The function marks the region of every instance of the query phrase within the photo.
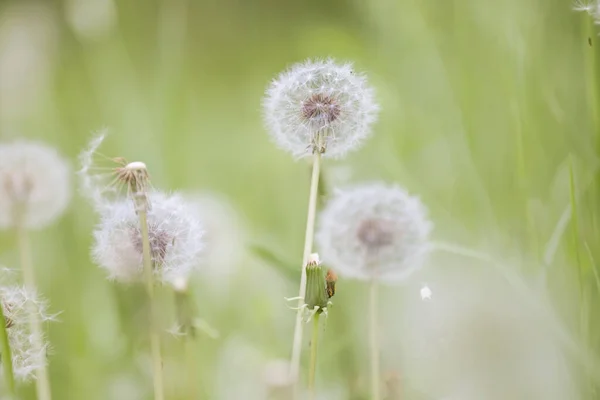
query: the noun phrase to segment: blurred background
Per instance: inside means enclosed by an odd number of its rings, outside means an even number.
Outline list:
[[[310,173],[309,165],[275,148],[262,124],[261,101],[265,87],[281,70],[310,56],[354,61],[357,69],[367,73],[382,110],[373,136],[362,149],[342,161],[325,161],[323,176],[327,189],[365,181],[397,182],[422,198],[436,226],[433,240],[450,245],[432,255],[427,265],[408,282],[382,290],[384,392],[388,400],[437,399],[596,399],[600,381],[600,281],[594,260],[600,260],[598,152],[600,148],[599,30],[588,14],[574,11],[570,0],[507,0],[496,2],[469,0],[274,1],[206,0],[0,0],[0,140],[27,137],[55,145],[78,169],[77,156],[97,129],[108,128],[110,135],[100,152],[146,162],[156,188],[187,192],[199,199],[212,244],[208,265],[191,286],[194,302],[204,327],[193,340],[164,335],[165,370],[168,399],[283,399],[277,388],[285,384],[285,359],[290,356],[294,316],[282,297],[297,294]],[[151,369],[140,303],[144,297],[142,288],[111,283],[89,257],[95,215],[74,187],[72,206],[59,223],[32,236],[40,290],[48,299],[60,322],[47,325],[51,344],[50,370],[55,400],[151,399]],[[323,328],[317,383],[320,399],[368,399],[365,284],[340,278],[333,308]],[[14,235],[4,231],[0,235],[0,265],[17,267]],[[174,322],[173,296],[163,291],[165,325]],[[25,399],[34,398],[32,385],[20,388]],[[421,299],[420,290],[427,285],[432,299]]]

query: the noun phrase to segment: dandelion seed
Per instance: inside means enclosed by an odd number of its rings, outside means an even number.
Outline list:
[[[190,205],[177,195],[168,195],[154,190],[148,194],[152,199],[152,207],[147,214],[150,247],[155,277],[163,283],[171,283],[186,279],[199,264],[204,245],[203,240],[204,233],[200,221],[194,217]],[[138,218],[134,206],[127,198],[104,204],[101,220],[94,233],[95,242],[92,253],[95,261],[109,273],[109,278],[124,282],[138,281],[142,279],[143,263],[142,244]]]
[[[359,279],[401,280],[421,266],[428,251],[428,240],[432,225],[427,217],[425,208],[417,197],[411,197],[403,188],[376,183],[355,187],[337,192],[320,216],[320,224],[317,237],[320,249],[325,259],[342,275]]]
[[[278,146],[299,158],[309,156],[315,152],[320,152],[327,157],[338,158],[355,149],[370,135],[372,125],[377,117],[378,107],[374,100],[373,90],[368,84],[365,76],[354,72],[351,64],[336,64],[332,59],[324,60],[308,61],[296,65],[279,75],[268,88],[263,103],[265,121],[273,139]]]
[[[43,339],[40,347],[33,338],[34,333],[30,329],[29,314],[33,309],[40,321],[52,321],[55,317],[47,314],[47,303],[32,292],[23,287],[13,286],[0,286],[0,298],[2,302],[9,342],[12,353],[12,359],[15,378],[21,381],[29,381],[34,379],[38,370],[47,364],[46,355],[48,347],[47,340]]]
[[[430,288],[426,285],[422,287],[420,291],[421,299],[424,300],[431,300],[432,296],[432,292]]]
[[[23,226],[29,229],[40,229],[48,225],[61,215],[67,207],[71,196],[70,181],[70,167],[55,149],[40,143],[25,141],[17,141],[12,143],[0,144],[0,228],[14,228],[22,217]]]

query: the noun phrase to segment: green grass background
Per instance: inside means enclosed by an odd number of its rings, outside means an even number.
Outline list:
[[[600,148],[599,29],[586,14],[573,12],[569,0],[507,0],[492,2],[469,0],[381,0],[361,1],[115,0],[116,24],[105,34],[90,39],[73,30],[66,17],[73,1],[0,1],[0,51],[11,37],[12,18],[42,20],[52,28],[46,51],[51,55],[42,66],[48,79],[40,93],[19,103],[20,85],[10,94],[21,111],[0,112],[0,138],[26,137],[40,139],[57,146],[77,166],[76,157],[96,130],[107,126],[111,135],[101,150],[106,155],[146,161],[155,186],[166,190],[211,191],[225,195],[243,218],[246,242],[265,246],[285,260],[276,266],[244,250],[233,277],[200,277],[193,290],[200,315],[220,332],[218,340],[202,336],[187,350],[183,341],[165,338],[167,385],[170,399],[185,399],[186,350],[198,372],[199,398],[217,398],[221,385],[243,386],[243,366],[227,368],[223,360],[241,351],[230,343],[249,343],[256,350],[245,359],[289,356],[294,316],[281,297],[295,294],[298,278],[286,269],[301,257],[310,167],[274,147],[261,123],[261,99],[266,85],[281,69],[312,56],[351,60],[370,77],[382,109],[374,134],[365,147],[342,161],[324,163],[325,177],[330,182],[381,180],[400,183],[421,196],[436,224],[435,239],[458,242],[509,260],[526,279],[536,280],[545,271],[545,285],[566,327],[593,357],[600,358],[600,317],[596,305],[600,300],[592,259],[600,260],[598,152]],[[142,289],[111,284],[90,260],[91,231],[96,221],[90,207],[76,192],[68,213],[50,228],[33,234],[34,259],[41,292],[50,300],[52,311],[62,311],[59,322],[48,326],[53,352],[49,361],[54,397],[61,400],[136,399],[122,390],[141,387],[140,399],[149,398],[150,381],[147,345],[140,313]],[[318,379],[322,387],[335,382],[349,389],[351,399],[367,399],[367,364],[360,332],[353,321],[362,319],[363,284],[340,280],[335,312],[328,321]],[[543,261],[548,242],[564,212],[572,215],[549,266]],[[0,264],[15,268],[18,258],[11,232],[0,233]],[[593,387],[582,378],[584,398],[595,398]],[[169,318],[171,296],[164,292],[165,315]],[[24,398],[34,398],[31,386],[21,388]],[[18,82],[26,88],[36,79],[30,76]],[[7,86],[14,78],[5,72],[0,78]],[[5,110],[14,102],[3,96]],[[339,178],[340,172],[349,171],[350,178]],[[227,372],[241,370],[239,378]]]

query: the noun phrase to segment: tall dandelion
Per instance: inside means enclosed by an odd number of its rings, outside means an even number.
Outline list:
[[[293,66],[288,70],[280,74],[269,86],[263,101],[265,123],[274,142],[297,158],[312,157],[313,170],[311,180],[299,294],[298,313],[296,319],[290,370],[290,376],[297,381],[299,371],[302,342],[302,307],[306,289],[306,273],[305,268],[312,250],[321,160],[322,157],[341,158],[347,153],[358,148],[363,141],[370,135],[372,125],[376,120],[378,107],[375,102],[373,90],[368,84],[365,76],[354,71],[351,64],[336,64],[332,59],[326,60],[309,60]]]
[[[390,186],[379,183],[374,183],[338,191],[327,205],[321,215],[317,239],[322,256],[341,276],[370,281],[370,307],[369,312],[372,400],[381,400],[377,306],[377,287],[380,282],[387,283],[404,279],[421,266],[428,251],[428,240],[432,225],[427,216],[426,210],[418,198],[410,196],[405,190],[397,186]]]
[[[70,183],[70,167],[55,149],[40,143],[25,141],[17,141],[0,145],[0,229],[14,229],[17,234],[23,279],[26,289],[31,293],[37,293],[36,279],[32,263],[28,231],[40,229],[47,226],[59,217],[67,207],[71,196]],[[44,361],[36,372],[36,387],[38,400],[52,399],[48,372]],[[29,315],[31,334],[31,339],[36,348],[43,348],[43,329],[38,313],[32,304]]]
[[[97,264],[108,272],[109,278],[122,282],[145,282],[150,312],[150,342],[153,364],[154,395],[156,400],[164,400],[164,387],[162,373],[162,361],[159,331],[157,324],[157,306],[154,293],[156,282],[174,285],[178,280],[187,278],[198,264],[203,247],[203,231],[200,223],[193,215],[193,208],[178,195],[169,195],[150,188],[149,175],[146,165],[142,162],[134,162],[128,163],[119,158],[114,160],[120,165],[113,170],[113,182],[126,186],[128,197],[108,199],[106,193],[108,188],[100,186],[103,177],[90,174],[92,157],[105,136],[102,135],[92,140],[90,147],[81,154],[82,168],[80,172],[83,192],[92,200],[96,210],[100,215],[100,222],[94,232],[93,257]]]

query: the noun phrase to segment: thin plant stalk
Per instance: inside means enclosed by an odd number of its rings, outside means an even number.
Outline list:
[[[306,265],[310,256],[314,239],[314,235],[316,212],[318,197],[318,190],[321,161],[321,151],[315,150],[313,157],[313,167],[311,181],[305,237],[300,286],[299,291],[298,312],[297,312],[293,342],[292,355],[290,369],[290,376],[296,387],[297,385],[299,374],[302,344],[303,326],[303,312],[304,298],[306,290]]]
[[[311,354],[310,363],[309,378],[308,383],[309,395],[311,400],[315,399],[316,392],[315,389],[315,380],[317,363],[318,345],[319,324],[319,320],[320,314],[316,313],[313,319],[313,326],[311,344]]]
[[[199,395],[200,390],[198,382],[199,382],[199,376],[198,359],[196,353],[196,343],[192,338],[184,337],[184,347],[187,371],[188,372],[187,381],[187,395],[189,399],[195,399],[200,398]]]
[[[12,362],[12,355],[8,336],[6,319],[4,313],[4,309],[2,304],[0,304],[0,355],[2,359],[3,374],[7,393],[12,398],[15,394],[15,387],[14,374]]]
[[[37,289],[31,254],[31,250],[28,233],[23,221],[23,213],[20,209],[16,214],[17,218],[16,228],[17,232],[17,237],[23,280],[26,289],[33,293],[37,293]],[[29,302],[29,310],[28,314],[33,344],[37,349],[44,350],[43,331],[41,322],[34,304]],[[51,390],[48,370],[45,362],[43,361],[36,372],[36,392],[38,400],[51,400]]]
[[[192,399],[199,398],[198,378],[199,374],[198,361],[196,354],[196,348],[197,340],[196,329],[194,325],[193,316],[190,306],[190,296],[186,286],[184,289],[174,291],[177,314],[177,321],[178,327],[183,334],[183,350],[185,359],[187,375],[187,398]]]
[[[380,363],[379,344],[378,313],[378,283],[376,278],[373,278],[370,285],[369,304],[369,328],[370,350],[371,385],[371,400],[381,400],[380,389]]]
[[[162,360],[159,335],[157,329],[155,296],[154,295],[154,283],[152,259],[149,238],[147,219],[147,204],[145,194],[141,193],[136,193],[136,202],[140,225],[140,229],[142,242],[144,278],[148,297],[150,318],[149,329],[150,343],[153,366],[153,374],[154,396],[154,400],[164,400],[164,388],[162,372]]]

